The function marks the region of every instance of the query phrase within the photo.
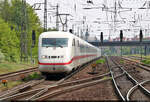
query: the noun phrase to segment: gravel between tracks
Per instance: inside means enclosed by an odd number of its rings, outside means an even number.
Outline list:
[[[61,95],[47,100],[118,100],[118,98],[116,94],[115,93],[114,89],[112,85],[112,81],[110,80],[111,81],[106,81],[106,82],[95,85],[94,86],[86,87],[82,89],[71,92],[65,93],[67,94]],[[86,78],[102,74],[109,72],[109,71],[105,64],[101,64],[99,65],[98,66],[96,72],[98,72],[98,74],[87,74],[92,71],[91,65],[88,66],[80,72],[75,75],[66,81],[72,81],[74,80]]]
[[[92,67],[91,66],[94,62],[90,64],[85,68],[73,76],[66,81],[72,81],[80,79],[88,78],[94,76],[95,76],[109,72],[109,71],[105,64],[99,64],[97,67],[95,72],[97,72],[97,74],[90,74],[88,73],[92,72]]]
[[[138,67],[139,66],[135,66],[137,65],[132,63],[134,62],[131,62],[124,60],[124,63],[122,65],[126,67],[124,67],[127,72],[134,78],[135,78],[135,81],[136,79],[139,83],[145,81],[145,80],[149,80],[150,78],[150,72],[147,71],[143,69]],[[131,100],[132,98],[135,102],[135,100],[145,101],[149,101],[150,99],[143,94],[144,93],[140,93],[143,91],[141,91],[138,89],[137,89],[132,96]],[[146,84],[146,88],[149,89],[150,89],[150,84]],[[119,63],[121,59],[120,58],[116,58],[118,63]],[[115,58],[116,57],[112,58],[115,59]]]
[[[50,99],[47,100],[101,100],[99,101],[106,100],[118,100],[118,98],[114,92],[114,90],[112,86],[112,82],[111,81],[107,81],[103,83],[101,83],[96,85],[81,89],[82,90],[75,90],[77,91],[67,93],[63,95],[61,95],[57,97]]]
[[[146,89],[150,90],[150,82],[148,83],[147,83],[143,85]]]
[[[150,78],[150,72],[147,71],[139,67],[134,64],[131,64],[134,62],[130,62],[125,60],[125,63],[122,65],[127,66],[125,68],[127,69],[124,69],[128,71],[127,72],[131,74],[138,82],[141,82],[145,80],[149,80]]]
[[[150,98],[146,97],[146,95],[143,95],[141,91],[139,90],[141,89],[137,89],[134,93],[134,94],[131,95],[132,98],[130,99],[134,99],[130,101],[139,101],[137,100],[144,101],[148,101],[146,102],[150,101]]]

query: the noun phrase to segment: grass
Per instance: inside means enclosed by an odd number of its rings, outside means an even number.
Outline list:
[[[112,77],[105,76],[103,79],[103,80],[112,79]]]
[[[100,59],[96,61],[96,64],[104,64],[105,63],[105,59]]]
[[[124,60],[120,60],[120,64],[124,64]]]
[[[5,85],[1,82],[0,83],[0,91],[4,91],[12,88],[19,85],[24,83],[25,82],[33,80],[40,79],[42,78],[41,74],[37,73],[38,72],[33,72],[35,73],[32,73],[20,80],[16,81],[9,81],[7,82],[7,86]]]
[[[0,90],[3,91],[10,89],[14,87],[23,83],[22,81],[8,81],[7,86],[8,87],[4,86],[1,82],[0,85]]]
[[[147,60],[143,60],[141,61],[142,63],[150,65],[150,59],[145,59]]]
[[[150,55],[144,56],[143,54],[142,57],[146,59],[144,59],[140,61],[144,64],[150,65]],[[141,57],[142,56],[140,54],[135,54],[131,56],[140,57]]]
[[[37,79],[41,79],[42,78],[41,74],[40,74],[36,72],[33,73],[23,78],[22,77],[22,81],[28,81]]]
[[[0,63],[0,74],[5,74],[6,73],[13,72],[25,69],[37,66],[38,65],[34,65],[23,63],[16,63],[4,61],[5,62]]]
[[[150,55],[146,55],[146,56],[142,54],[142,57],[145,58],[150,59]],[[134,55],[130,55],[130,56],[141,57],[141,54],[132,54]]]

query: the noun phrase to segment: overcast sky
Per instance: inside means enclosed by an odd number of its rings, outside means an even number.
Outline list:
[[[57,2],[59,5],[59,13],[68,13],[72,15],[72,16],[69,17],[69,21],[68,24],[70,29],[74,23],[75,26],[77,30],[78,26],[80,28],[86,28],[86,25],[88,25],[90,29],[90,34],[95,36],[96,35],[100,35],[101,30],[103,32],[106,40],[109,36],[112,38],[119,36],[119,30],[124,29],[124,35],[129,38],[139,34],[139,29],[143,29],[146,34],[147,36],[150,31],[144,30],[144,29],[148,29],[149,27],[150,14],[149,9],[139,9],[137,8],[144,7],[148,8],[150,0],[90,0],[93,1],[93,4],[89,4],[88,5],[87,0],[47,0],[48,2],[48,8],[49,10],[52,9],[52,6],[56,6]],[[56,26],[55,21],[56,21],[55,12],[57,10],[53,10],[53,12],[48,12],[48,28],[52,28]],[[102,11],[102,7],[106,6],[110,9],[108,10],[114,11],[114,9],[115,1],[117,1],[117,11],[116,22],[114,27],[114,23],[111,21],[114,21],[114,13],[110,12]],[[36,11],[43,25],[43,15],[44,7],[42,4],[41,9],[43,10],[37,11]],[[43,0],[25,0],[31,5],[33,5],[35,3],[42,3],[45,1]],[[86,22],[84,26],[83,26],[81,22],[77,22],[79,21],[83,21],[83,16],[86,16]],[[82,9],[86,7],[86,8],[89,7],[94,8],[89,10]],[[126,9],[124,8],[132,8],[132,10]],[[113,29],[115,28],[118,30],[110,30],[108,29]],[[129,11],[124,11],[124,10],[128,10]],[[110,21],[111,22],[106,22],[106,21]],[[136,21],[137,22],[132,22],[132,21]],[[132,30],[127,30],[127,29],[131,29]],[[60,28],[62,28],[61,25]],[[118,3],[119,1],[119,5]]]

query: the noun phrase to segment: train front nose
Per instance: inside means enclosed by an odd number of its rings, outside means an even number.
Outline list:
[[[42,42],[41,45],[43,46],[39,47],[39,70],[42,72],[46,72],[53,73],[62,72],[66,70],[66,65],[63,63],[66,63],[68,61],[67,54],[69,53],[68,50],[68,38],[42,38]]]
[[[62,56],[49,56],[49,60],[48,58],[47,61],[42,61],[40,62],[39,60],[39,70],[42,72],[56,73],[65,72],[69,72],[70,70],[69,71],[68,66],[69,62],[65,62],[68,60],[65,60],[65,57],[61,55]]]
[[[46,53],[41,55],[41,58],[39,58],[39,70],[42,72],[57,73],[64,72],[68,72],[70,71],[68,66],[69,62],[69,60],[67,54],[68,53],[66,48],[58,48],[54,51],[53,52],[51,48],[51,52],[46,54]]]

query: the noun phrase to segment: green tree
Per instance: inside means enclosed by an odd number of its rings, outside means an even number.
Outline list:
[[[0,48],[1,52],[5,57],[5,59],[9,61],[13,61],[15,62],[20,60],[20,44],[21,28],[23,15],[22,11],[22,7],[23,5],[21,0],[0,0]],[[43,28],[41,27],[41,23],[39,19],[39,18],[35,12],[35,10],[28,4],[26,4],[27,24],[27,30],[26,28],[28,43],[27,41],[28,49],[28,55],[29,57],[31,53],[32,37],[32,30],[35,30],[36,32],[36,44],[34,48],[32,48],[32,55],[35,57],[37,57],[38,53],[38,39],[39,35],[43,32]],[[54,30],[56,29],[49,29],[49,31]]]
[[[16,35],[16,32],[14,30],[12,31],[9,26],[9,24],[4,22],[5,21],[0,18],[0,46],[1,52],[5,55],[5,59],[9,61],[15,61],[13,62],[17,61],[14,59],[17,59],[19,56],[19,52],[18,54],[19,50],[19,45],[18,47],[19,43],[19,40]]]
[[[5,21],[6,22],[10,21],[11,17],[10,19],[11,15],[11,12],[10,5],[8,1],[9,0],[2,0],[4,1],[0,1],[0,11],[1,9],[0,15]]]

